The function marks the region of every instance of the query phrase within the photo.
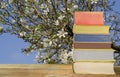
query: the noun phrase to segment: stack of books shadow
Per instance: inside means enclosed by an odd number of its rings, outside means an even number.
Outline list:
[[[78,74],[114,74],[114,55],[114,51],[111,47],[111,41],[109,33],[109,26],[104,25],[104,21],[103,12],[75,12],[74,17],[74,24],[73,29],[74,37],[73,42],[74,40],[73,47],[73,60],[74,58],[73,68],[74,72]]]

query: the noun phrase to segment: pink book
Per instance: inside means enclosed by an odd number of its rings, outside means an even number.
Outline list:
[[[99,26],[104,26],[104,21],[103,12],[75,12],[74,15],[74,24],[79,25],[85,25],[89,26],[91,25],[94,26],[92,25]]]

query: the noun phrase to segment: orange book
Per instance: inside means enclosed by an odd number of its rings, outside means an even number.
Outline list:
[[[74,15],[74,24],[79,25],[79,26],[82,25],[86,25],[90,26],[91,25],[100,26],[104,26],[104,21],[103,12],[75,12]]]

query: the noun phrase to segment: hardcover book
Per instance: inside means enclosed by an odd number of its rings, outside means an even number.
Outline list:
[[[73,28],[73,33],[78,34],[109,34],[109,26],[93,26],[95,25],[91,26],[87,26],[81,25],[82,26],[74,25]]]
[[[73,54],[73,58],[74,62],[79,61],[98,61],[96,60],[101,61],[112,61],[113,60],[114,62],[114,54],[113,56],[114,52],[113,51],[115,50],[112,49],[74,49]]]
[[[111,40],[110,35],[106,34],[74,34],[74,38],[73,41],[76,42],[111,42]]]
[[[91,26],[89,25],[103,26],[104,24],[103,12],[75,12],[74,15],[74,24],[81,25],[85,24],[83,25],[88,25]]]
[[[73,69],[76,74],[115,74],[114,72],[114,68],[113,64],[114,66],[114,61],[104,61],[106,62],[102,61],[99,61],[95,62],[75,62],[73,65]]]

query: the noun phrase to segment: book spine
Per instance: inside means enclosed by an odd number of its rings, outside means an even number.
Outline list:
[[[87,43],[89,42],[84,43],[80,42],[81,43],[74,43],[73,47],[74,45],[74,49],[111,49],[111,43]]]
[[[75,61],[81,61],[85,60],[89,61],[98,60],[105,60],[103,61],[110,60],[114,60],[113,52],[114,53],[111,49],[110,51],[108,50],[93,50],[95,51],[91,50],[74,50],[73,55],[74,62]]]
[[[78,34],[109,34],[109,26],[83,26],[85,25],[80,26],[74,25],[73,28],[73,33]]]
[[[103,20],[104,22],[103,16],[103,12],[75,12],[74,15],[74,24],[84,25],[82,24],[86,25],[90,25],[88,26],[92,25],[99,26],[97,25],[101,26],[99,25],[103,26],[104,24]]]
[[[113,61],[110,62],[77,62],[73,64],[73,71],[77,74],[110,74],[108,75],[112,74],[115,74],[114,69],[114,65],[113,67],[114,63]]]
[[[99,34],[74,34],[74,42],[111,42],[110,37],[110,35],[105,34],[107,35]]]

